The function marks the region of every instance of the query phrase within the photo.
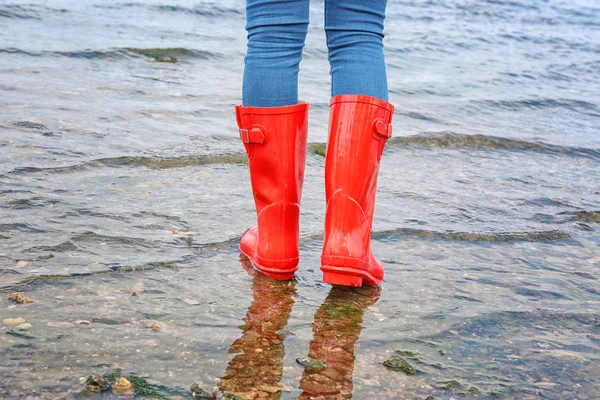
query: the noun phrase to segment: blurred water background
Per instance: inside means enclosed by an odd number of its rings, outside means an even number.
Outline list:
[[[120,371],[146,379],[163,396],[189,396],[190,384],[238,392],[244,398],[299,398],[414,399],[437,398],[599,399],[600,387],[600,4],[593,0],[402,0],[389,2],[385,41],[391,101],[396,107],[394,137],[388,144],[382,162],[373,237],[373,249],[385,265],[386,281],[380,289],[341,290],[322,284],[319,262],[324,206],[323,173],[330,81],[323,28],[323,1],[314,1],[300,79],[301,99],[311,103],[309,146],[301,222],[302,258],[296,282],[279,284],[256,276],[239,258],[238,239],[255,218],[245,157],[236,129],[233,106],[239,101],[245,49],[244,2],[237,0],[212,1],[1,0],[0,5],[0,321],[0,398],[71,398],[82,390],[86,376]],[[306,374],[294,359],[309,354],[329,364],[325,372]],[[402,356],[415,370],[414,376],[387,369],[382,363],[393,355]],[[18,306],[7,299],[17,290],[35,302]]]

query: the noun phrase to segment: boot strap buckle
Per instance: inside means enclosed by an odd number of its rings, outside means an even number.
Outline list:
[[[240,128],[239,131],[240,138],[242,142],[247,144],[254,143],[259,143],[261,144],[266,142],[266,129],[259,125],[255,125],[250,129],[246,129]]]
[[[393,124],[384,122],[383,119],[377,118],[373,123],[373,131],[377,134],[384,137],[386,139],[391,138],[392,136],[392,125]]]

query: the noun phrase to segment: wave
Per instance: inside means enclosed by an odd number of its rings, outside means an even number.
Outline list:
[[[558,230],[544,231],[518,232],[482,233],[472,232],[443,232],[406,228],[398,228],[391,230],[373,232],[372,237],[377,240],[384,240],[397,239],[403,237],[410,237],[422,239],[435,239],[448,241],[467,242],[490,242],[494,243],[519,242],[544,242],[562,240],[568,239],[570,236],[566,233]]]
[[[536,220],[548,223],[554,223],[561,224],[570,222],[589,223],[600,223],[600,211],[593,210],[591,211],[581,211],[569,211],[561,212],[556,215],[536,214],[534,217]]]
[[[125,156],[119,157],[98,159],[83,163],[64,167],[20,167],[6,173],[5,176],[10,175],[32,174],[39,173],[70,173],[96,167],[109,167],[132,166],[146,167],[156,169],[162,169],[181,168],[206,165],[211,164],[247,164],[247,159],[244,153],[234,153],[207,155],[200,155],[176,157],[156,157],[134,156]]]
[[[563,108],[589,115],[591,116],[600,117],[600,109],[596,104],[580,100],[572,99],[555,99],[548,98],[544,99],[531,99],[509,100],[480,100],[474,101],[471,103],[488,108],[498,108],[510,111],[539,110],[558,108]]]
[[[192,155],[176,157],[136,156],[125,156],[104,158],[93,160],[78,164],[62,167],[18,167],[4,174],[4,176],[13,175],[44,173],[70,173],[96,167],[109,167],[132,166],[146,167],[156,169],[161,169],[182,168],[214,164],[247,164],[247,155],[242,151],[228,153],[201,155]],[[319,156],[325,156],[326,143],[310,143],[308,146],[308,151]]]
[[[439,132],[392,138],[388,142],[388,146],[395,147],[429,147],[489,150],[529,151],[538,153],[562,155],[600,160],[600,149],[592,149],[554,145],[485,135],[467,135],[450,132]]]
[[[4,224],[0,224],[0,231],[6,232],[11,231],[15,231],[31,233],[46,233],[49,231],[45,230],[39,229],[28,224],[24,223],[6,223]],[[6,239],[11,238],[5,236]]]
[[[551,154],[600,160],[600,150],[552,145],[484,135],[466,135],[449,132],[441,132],[391,138],[388,142],[388,147],[393,148],[422,147],[450,148],[484,150],[530,151],[545,154]],[[63,167],[18,167],[0,176],[40,173],[69,173],[95,167],[105,167],[138,166],[159,169],[181,168],[214,164],[247,164],[247,158],[244,151],[216,154],[190,155],[177,157],[137,156],[126,156],[103,158]],[[326,151],[326,143],[309,143],[307,149],[310,153],[324,158]],[[38,124],[29,129],[40,130]]]
[[[167,12],[194,15],[201,16],[214,17],[239,16],[244,16],[244,8],[230,8],[213,4],[198,4],[192,7],[187,7],[179,5],[162,4],[149,4],[138,2],[128,2],[126,3],[120,3],[105,5],[94,5],[95,8],[110,9],[142,8],[152,11],[164,13]]]
[[[27,252],[67,252],[77,250],[81,252],[85,252],[76,245],[80,243],[89,245],[96,243],[132,246],[146,248],[158,248],[164,246],[184,246],[192,248],[194,253],[177,260],[149,262],[139,265],[132,265],[111,263],[105,264],[103,269],[86,273],[70,272],[62,274],[29,275],[17,282],[13,282],[0,287],[0,292],[12,290],[17,290],[24,285],[28,287],[50,283],[55,283],[60,280],[76,277],[116,272],[125,273],[141,272],[161,268],[176,268],[193,262],[199,257],[210,257],[220,253],[226,253],[237,252],[241,235],[221,241],[193,244],[186,243],[182,238],[176,238],[171,242],[121,236],[103,235],[91,231],[75,234],[67,241],[54,246],[38,246],[30,248]],[[455,232],[443,232],[404,228],[373,232],[372,236],[373,240],[395,240],[407,237],[425,240],[433,239],[460,242],[481,242],[496,243],[519,242],[544,242],[568,239],[569,235],[560,231],[505,232],[497,233]],[[20,230],[40,232],[45,232],[22,224],[2,224],[0,230]],[[301,237],[302,244],[320,242],[323,237],[322,233]],[[21,273],[7,268],[8,272]]]
[[[151,262],[145,264],[133,266],[112,265],[107,265],[108,269],[81,273],[74,272],[62,274],[49,274],[29,275],[20,280],[8,284],[0,287],[0,292],[22,291],[25,287],[28,291],[37,286],[41,286],[51,284],[56,284],[70,278],[85,277],[110,273],[115,272],[125,273],[130,272],[139,272],[152,270],[162,268],[175,268],[185,260],[175,260],[171,261]],[[0,270],[3,274],[6,271]],[[8,271],[17,272],[13,270],[6,270]]]
[[[38,52],[28,51],[16,48],[0,48],[0,54],[17,54],[35,57],[66,57],[70,58],[115,60],[120,59],[140,59],[138,58],[152,59],[158,62],[168,62],[175,63],[182,59],[205,59],[203,60],[222,58],[221,54],[213,52],[202,50],[182,48],[139,48],[126,47],[122,48],[99,50],[63,51],[42,51]]]
[[[64,13],[69,11],[65,9],[58,9],[44,6],[40,5],[30,4],[26,5],[6,4],[0,4],[0,18],[17,19],[32,19],[39,20],[41,19],[41,15],[53,12],[54,13]]]
[[[569,214],[572,221],[585,222],[589,222],[600,223],[600,211],[579,211],[577,212],[566,212],[560,214]]]

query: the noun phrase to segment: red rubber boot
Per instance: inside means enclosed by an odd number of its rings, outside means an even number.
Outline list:
[[[370,247],[371,231],[380,161],[385,143],[392,133],[391,123],[394,107],[389,103],[377,98],[361,95],[339,95],[332,99],[330,105],[329,138],[326,155],[325,168],[325,184],[327,204],[325,223],[325,238],[321,261],[321,269],[324,273],[323,279],[326,283],[349,286],[378,285],[383,281],[383,267],[373,254]]]
[[[236,106],[236,114],[240,135],[248,155],[251,184],[257,212],[258,224],[248,230],[241,239],[240,248],[241,252],[248,257],[256,269],[268,277],[279,280],[292,279],[297,268],[299,257],[299,211],[306,155],[308,104],[304,103],[290,106],[276,107],[252,107]]]

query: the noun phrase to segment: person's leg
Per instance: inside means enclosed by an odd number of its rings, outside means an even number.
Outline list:
[[[309,0],[247,0],[248,53],[246,57],[243,87],[243,104],[235,107],[240,137],[244,144],[248,156],[251,185],[257,213],[257,224],[248,230],[240,240],[240,250],[262,274],[277,280],[287,280],[293,278],[299,261],[299,211],[306,155],[308,103],[298,103],[298,73],[307,29],[309,12]]]
[[[360,94],[375,97],[388,101],[388,88],[382,41],[384,36],[383,31],[387,0],[325,0],[325,26],[332,79],[332,97],[344,94]]]
[[[298,104],[298,75],[300,63],[309,21],[309,0],[247,0],[246,9],[248,40],[248,46],[243,79],[242,102],[243,106],[273,107]]]

